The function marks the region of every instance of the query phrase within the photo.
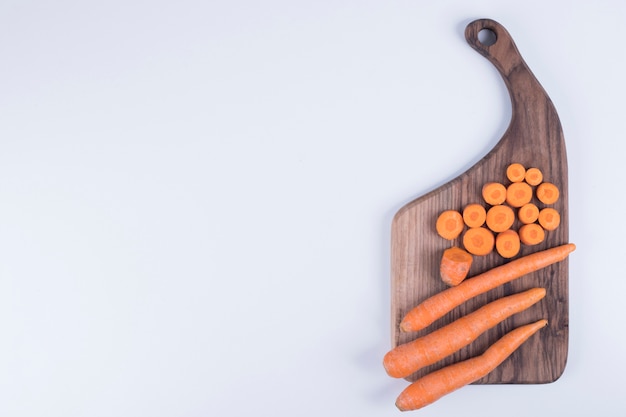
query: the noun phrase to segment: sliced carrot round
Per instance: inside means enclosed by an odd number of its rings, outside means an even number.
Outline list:
[[[540,225],[546,230],[550,231],[554,230],[559,226],[560,222],[560,215],[558,211],[553,208],[548,207],[541,210],[538,215],[538,220]]]
[[[542,182],[544,183],[539,184],[536,191],[537,198],[544,204],[554,204],[558,200],[559,196],[559,189],[555,184],[547,182]]]
[[[502,232],[510,228],[513,224],[515,220],[515,214],[513,210],[509,206],[505,205],[499,205],[491,207],[487,212],[486,219],[487,227],[491,230],[495,232]]]
[[[507,188],[506,195],[506,201],[510,206],[515,207],[521,207],[531,201],[533,194],[531,186],[524,182],[511,183]]]
[[[439,235],[445,239],[451,240],[456,238],[460,235],[464,228],[464,224],[462,216],[458,211],[452,210],[446,210],[440,214],[436,222],[436,229]]]
[[[535,186],[539,184],[543,181],[543,173],[537,168],[532,167],[534,168],[530,168],[526,171],[524,179],[527,183],[532,186]]]
[[[464,209],[462,214],[464,222],[469,227],[479,227],[483,225],[486,219],[486,210],[482,205],[478,204],[468,204]]]
[[[485,184],[482,189],[482,195],[486,203],[493,205],[498,205],[503,203],[506,199],[506,188],[503,184],[495,182],[491,182]]]
[[[539,213],[539,209],[536,205],[532,203],[528,203],[519,208],[518,213],[518,217],[520,221],[524,224],[528,224],[533,223],[538,220]]]
[[[508,179],[512,182],[520,182],[524,180],[526,171],[525,167],[519,163],[512,163],[507,167],[506,171],[506,175]]]
[[[522,243],[526,245],[535,245],[541,243],[545,238],[545,232],[542,226],[536,223],[523,225],[519,230],[519,236]]]
[[[517,232],[510,229],[497,234],[495,241],[496,250],[502,257],[507,258],[511,258],[515,256],[519,253],[521,245],[519,236]]]
[[[495,240],[493,233],[489,230],[483,227],[477,227],[475,228],[468,228],[463,235],[463,246],[468,252],[474,255],[483,256],[488,254],[493,251]]]

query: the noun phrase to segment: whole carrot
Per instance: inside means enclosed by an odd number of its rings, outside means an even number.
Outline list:
[[[402,411],[416,410],[432,403],[444,396],[487,375],[497,367],[529,338],[540,329],[547,325],[547,320],[539,320],[539,321],[516,328],[491,345],[482,355],[460,362],[453,364],[428,374],[409,385],[399,396],[396,401],[396,406]]]
[[[533,272],[565,259],[577,247],[572,243],[566,244],[528,255],[514,260],[473,277],[465,279],[461,284],[446,289],[425,300],[407,313],[400,324],[400,330],[407,332],[421,330],[466,301],[472,298],[529,273]]]
[[[435,331],[407,343],[397,346],[385,355],[383,362],[386,371],[391,377],[402,378],[408,376],[425,366],[432,364],[452,354],[471,343],[483,333],[514,314],[523,311],[543,298],[547,291],[543,288],[533,288],[526,291],[497,299]]]

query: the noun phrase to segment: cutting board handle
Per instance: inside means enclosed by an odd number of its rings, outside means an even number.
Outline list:
[[[513,136],[528,141],[538,125],[544,125],[547,117],[552,121],[554,126],[560,129],[560,123],[555,109],[550,99],[523,59],[508,31],[499,23],[490,19],[479,19],[467,24],[465,31],[465,37],[470,46],[486,58],[496,67],[503,79],[509,92],[512,105],[512,118],[509,128],[510,133],[514,132]],[[528,108],[537,108],[536,112],[527,112]],[[535,145],[545,147],[546,144],[542,142]],[[558,134],[562,135],[559,130]]]
[[[512,72],[521,66],[526,70],[528,69],[512,38],[506,29],[502,25],[495,21],[490,19],[478,19],[467,25],[465,32],[466,39],[469,45],[490,61],[498,70],[506,80]]]

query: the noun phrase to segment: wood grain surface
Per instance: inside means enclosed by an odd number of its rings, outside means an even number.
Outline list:
[[[500,73],[509,92],[512,104],[512,117],[508,129],[494,148],[476,164],[459,176],[402,207],[392,221],[391,240],[391,342],[393,348],[446,324],[497,298],[534,287],[544,287],[547,291],[546,297],[528,310],[515,315],[488,331],[464,349],[433,365],[420,370],[406,379],[412,381],[425,374],[449,364],[480,354],[492,343],[513,328],[543,318],[549,321],[549,326],[534,336],[494,371],[475,383],[484,384],[523,383],[546,383],[556,381],[564,371],[568,348],[568,264],[567,260],[523,277],[475,298],[460,306],[426,329],[415,333],[404,333],[399,330],[399,323],[406,312],[426,298],[446,288],[439,276],[439,263],[444,249],[454,245],[462,246],[461,239],[447,241],[438,236],[435,229],[435,221],[441,211],[449,209],[461,210],[468,203],[482,203],[481,190],[483,184],[492,181],[507,183],[505,169],[509,163],[518,162],[528,167],[538,167],[544,172],[544,180],[556,184],[561,192],[559,200],[553,206],[561,213],[561,223],[558,229],[546,233],[545,242],[535,246],[523,246],[519,256],[563,244],[568,242],[568,183],[566,149],[560,122],[552,102],[522,58],[510,35],[503,26],[493,20],[479,19],[466,26],[465,36],[469,45],[491,62]],[[470,277],[507,261],[494,252],[486,256],[475,256]],[[482,30],[490,30],[495,36],[495,43],[489,46],[480,42],[478,33]]]

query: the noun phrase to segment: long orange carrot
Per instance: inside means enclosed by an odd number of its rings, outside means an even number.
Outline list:
[[[488,348],[482,355],[460,362],[453,364],[428,374],[409,385],[397,398],[396,405],[401,411],[406,411],[419,409],[436,401],[446,395],[489,374],[536,332],[547,325],[547,320],[541,320],[516,328],[508,333]]]
[[[533,288],[526,291],[497,299],[441,328],[407,343],[397,346],[384,356],[383,363],[385,369],[389,376],[399,378],[407,377],[421,368],[432,364],[456,352],[471,343],[483,333],[509,317],[528,308],[543,298],[546,293],[545,288]]]
[[[461,284],[446,289],[425,300],[407,313],[400,324],[400,329],[407,332],[421,330],[466,301],[472,298],[529,273],[533,272],[565,259],[577,247],[572,243],[566,244],[524,256],[470,278],[465,279]]]

